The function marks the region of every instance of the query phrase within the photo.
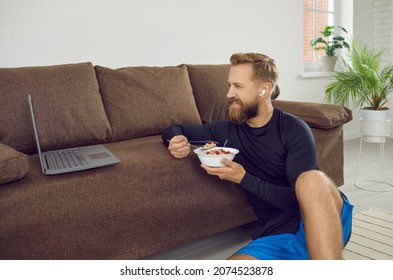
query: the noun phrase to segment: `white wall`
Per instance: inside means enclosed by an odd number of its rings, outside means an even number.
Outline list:
[[[373,27],[373,35],[372,37],[375,49],[384,49],[384,54],[382,60],[383,65],[389,64],[393,64],[393,0],[374,0],[373,15],[374,13],[372,29]],[[390,119],[393,120],[393,99],[392,96],[387,106],[391,108],[390,113]],[[392,137],[393,127],[393,122],[391,122],[390,129]]]
[[[385,54],[382,61],[383,64],[389,63],[393,63],[393,0],[354,0],[353,12],[354,16],[353,21],[353,36],[360,39],[371,47],[377,49],[385,49]],[[359,135],[359,128],[360,124],[359,117],[359,107],[353,110],[354,120],[346,126],[346,131],[347,138],[358,137]],[[393,110],[391,110],[391,119],[393,119]],[[391,124],[391,131],[393,131],[393,124]]]
[[[360,39],[371,46],[373,45],[373,0],[353,0],[353,18],[351,19],[352,23],[352,31],[353,37]],[[359,108],[351,108],[353,115],[353,120],[345,126],[345,138],[348,139],[356,137],[360,137],[360,119]]]
[[[110,0],[36,0],[32,1],[20,0],[0,0],[1,66],[17,66],[62,63],[85,60],[98,64],[115,67],[134,65],[171,65],[181,63],[228,63],[228,58],[235,51],[257,51],[266,53],[278,59],[283,66],[283,72],[298,70],[302,52],[301,38],[302,18],[302,0],[289,1],[233,0],[165,0]],[[290,25],[281,24],[284,17],[290,19]],[[282,10],[284,3],[287,8]]]
[[[371,27],[373,30],[373,38],[374,47],[378,49],[383,49],[385,50],[383,58],[383,62],[389,64],[393,62],[393,0],[374,0],[373,14],[374,14],[373,24]]]
[[[0,67],[16,67],[36,65],[48,65],[87,61],[109,67],[118,67],[144,65],[176,65],[181,63],[210,64],[228,63],[229,56],[235,52],[260,52],[265,53],[276,59],[280,71],[281,99],[302,101],[323,102],[327,78],[316,78],[302,79],[299,74],[303,71],[303,0],[197,0],[110,0],[36,0],[32,1],[18,0],[0,0]],[[359,129],[345,125],[344,135],[354,136]],[[369,14],[371,10],[363,10],[361,4],[359,10]],[[365,0],[352,0],[362,4]]]

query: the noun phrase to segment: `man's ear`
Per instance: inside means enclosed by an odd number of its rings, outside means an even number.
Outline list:
[[[272,84],[269,82],[264,83],[261,87],[261,88],[259,96],[262,97],[271,95],[272,88]]]

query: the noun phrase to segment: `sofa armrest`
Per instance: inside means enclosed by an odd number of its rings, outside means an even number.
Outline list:
[[[272,100],[273,106],[285,112],[290,113],[299,117],[303,120],[312,128],[325,129],[329,129],[337,127],[342,125],[352,120],[352,111],[346,108],[341,106],[328,104],[318,103],[304,102],[292,101]]]

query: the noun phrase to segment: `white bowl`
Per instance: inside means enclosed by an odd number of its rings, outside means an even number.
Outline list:
[[[200,148],[195,149],[194,151],[198,156],[202,164],[213,167],[219,167],[226,166],[220,162],[224,158],[226,158],[230,160],[233,160],[236,154],[239,153],[239,150],[233,148],[223,147],[215,147],[209,150],[221,149],[225,151],[230,152],[230,154],[210,155],[206,154],[207,150]]]

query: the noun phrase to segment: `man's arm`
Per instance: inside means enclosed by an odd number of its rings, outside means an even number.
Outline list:
[[[227,138],[227,121],[218,121],[207,124],[202,125],[196,124],[197,125],[190,124],[186,124],[182,125],[176,124],[169,127],[162,133],[162,139],[165,145],[169,146],[169,140],[178,135],[182,135],[186,137],[190,141],[197,141],[202,143],[204,142],[215,141],[221,143],[218,145],[223,145],[223,144]]]
[[[295,183],[297,178],[301,173],[312,169],[316,169],[316,156],[314,139],[308,126],[301,121],[294,130],[290,129],[291,133],[286,136],[287,141],[285,141],[288,152],[285,163],[286,176],[288,183],[287,185],[281,185],[270,182],[245,171],[241,165],[235,162],[225,162],[226,168],[218,168],[202,166],[208,174],[217,176],[222,179],[228,180],[238,184],[246,190],[276,207],[292,213],[298,213],[299,207],[295,192]]]
[[[227,160],[222,160],[226,167],[209,167],[201,164],[208,174],[217,176],[221,179],[230,181],[238,184],[246,190],[276,207],[289,212],[297,213],[299,208],[295,193],[293,188],[274,184],[252,175],[244,170],[243,166],[238,163]]]
[[[306,171],[317,169],[316,160],[316,153],[315,142],[310,129],[304,122],[300,120],[292,126],[292,129],[286,130],[291,133],[286,134],[284,141],[288,151],[285,162],[285,167],[286,177],[289,184],[288,186],[282,186],[269,182],[263,180],[247,172],[239,185],[262,199],[279,208],[291,212],[297,212],[299,208],[298,201],[295,192],[295,184],[297,179],[300,174]]]
[[[201,143],[205,142],[214,141],[219,141],[220,137],[217,138],[217,133],[214,131],[222,131],[222,129],[216,129],[214,126],[217,125],[213,123],[208,125],[173,125],[169,127],[164,131],[162,135],[162,139],[165,145],[168,146],[168,149],[172,155],[176,158],[183,158],[187,156],[190,152],[190,148],[189,141],[200,141]]]

